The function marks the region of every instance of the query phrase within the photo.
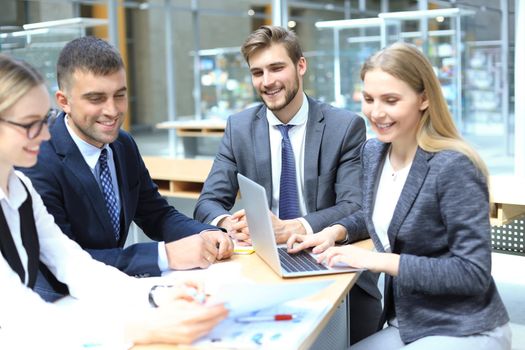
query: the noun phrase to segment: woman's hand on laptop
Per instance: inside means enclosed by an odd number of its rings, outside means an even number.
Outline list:
[[[378,252],[349,244],[351,245],[332,247],[317,256],[317,261],[320,263],[324,263],[329,266],[334,266],[342,263],[357,268],[367,269],[373,272],[384,272],[392,276],[397,276],[399,272],[400,255],[392,253]]]
[[[312,253],[318,254],[323,252],[330,247],[335,246],[335,242],[338,241],[344,240],[346,236],[346,229],[340,225],[334,225],[326,228],[319,232],[312,235],[305,235],[295,234],[291,235],[287,242],[288,253],[296,253],[305,249],[312,248]]]

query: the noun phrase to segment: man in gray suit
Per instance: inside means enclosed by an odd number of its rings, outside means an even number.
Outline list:
[[[307,64],[298,41],[294,33],[283,28],[274,26],[263,26],[249,35],[241,50],[250,68],[253,86],[260,96],[264,104],[243,111],[230,117],[218,152],[195,209],[194,217],[198,220],[225,228],[233,238],[249,244],[249,232],[243,210],[230,214],[238,193],[237,173],[241,173],[265,187],[269,201],[274,229],[278,243],[285,243],[292,233],[301,234],[312,234],[358,210],[361,202],[360,176],[360,147],[365,139],[365,125],[363,119],[353,113],[314,100],[306,96],[303,90],[303,77],[307,69]],[[381,295],[377,287],[377,275],[364,272],[350,294],[351,326],[351,344],[371,334],[377,329],[381,308]],[[348,237],[355,240],[363,237]]]

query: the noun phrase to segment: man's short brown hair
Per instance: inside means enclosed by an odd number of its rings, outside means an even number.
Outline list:
[[[303,55],[302,50],[297,37],[294,32],[285,28],[278,26],[270,26],[266,25],[259,28],[250,34],[242,46],[241,51],[248,65],[250,56],[256,51],[267,48],[274,44],[283,44],[290,58],[295,65]]]
[[[78,70],[91,73],[95,75],[104,76],[117,72],[124,67],[122,59],[117,49],[102,39],[91,36],[87,36],[75,39],[66,44],[60,53],[57,64],[57,77],[59,88],[62,89],[67,88],[74,73]]]

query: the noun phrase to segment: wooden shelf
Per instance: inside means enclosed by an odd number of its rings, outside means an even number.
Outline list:
[[[222,137],[224,133],[224,129],[206,128],[193,129],[189,128],[177,128],[175,133],[179,136],[184,137]]]
[[[156,127],[160,129],[175,129],[178,136],[185,137],[222,137],[224,130],[226,126],[226,121],[222,120],[189,120],[187,121],[168,121],[157,124]]]
[[[153,180],[159,188],[159,192],[164,196],[197,199],[200,194],[204,183],[211,169],[213,162],[211,159],[179,159],[163,157],[143,157],[145,163]],[[503,176],[491,176],[490,183],[491,200],[493,207],[490,218],[492,226],[501,226],[518,217],[525,215],[525,177]]]
[[[201,159],[179,159],[163,157],[143,157],[146,166],[153,180],[159,188],[161,195],[166,196],[197,199],[200,194],[204,183],[212,166],[213,160]]]
[[[496,226],[501,226],[525,214],[525,177],[507,176],[490,176],[490,187],[491,201],[494,205],[493,211],[491,213],[491,225]]]

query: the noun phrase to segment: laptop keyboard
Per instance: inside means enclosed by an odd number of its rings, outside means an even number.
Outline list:
[[[317,261],[309,254],[303,251],[295,254],[289,254],[286,248],[282,247],[283,248],[278,248],[281,266],[288,272],[297,272],[314,271],[327,270],[327,268],[321,264],[317,263]]]

